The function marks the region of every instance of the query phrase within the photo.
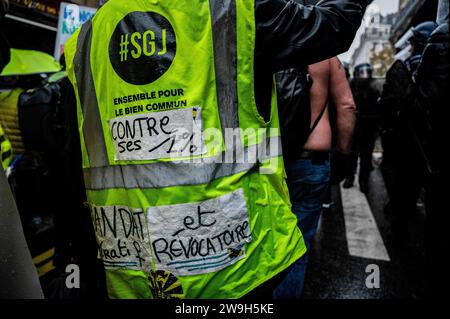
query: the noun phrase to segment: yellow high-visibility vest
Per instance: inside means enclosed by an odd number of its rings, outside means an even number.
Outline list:
[[[75,88],[85,184],[98,244],[98,254],[105,265],[109,297],[117,298],[239,298],[281,272],[303,255],[306,249],[295,215],[291,211],[280,145],[278,115],[274,93],[271,119],[266,123],[258,113],[254,97],[254,77],[253,73],[255,38],[254,2],[246,0],[132,1],[110,0],[67,43],[65,49],[68,75]],[[227,138],[230,132],[237,133],[232,143]]]
[[[25,91],[20,88],[15,88],[10,90],[4,90],[0,91],[0,124],[2,127],[6,136],[11,143],[13,150],[13,156],[19,155],[24,153],[24,146],[21,132],[19,122],[18,108],[18,104],[19,96]]]
[[[12,162],[13,158],[12,146],[4,131],[3,130],[1,124],[0,127],[0,156],[3,169],[6,170],[10,164]]]

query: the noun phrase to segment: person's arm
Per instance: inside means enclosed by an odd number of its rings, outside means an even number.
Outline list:
[[[0,165],[0,238],[1,242],[0,249],[0,299],[43,299],[44,297],[37,273],[25,238],[22,225],[15,201],[8,182],[3,170]]]
[[[337,55],[347,50],[351,44],[360,25],[368,0],[323,0],[314,6],[305,6],[295,1],[275,0],[256,0],[256,55],[260,56],[271,65],[273,71],[315,63]]]
[[[330,94],[335,104],[337,116],[337,150],[342,153],[347,154],[350,152],[353,133],[356,120],[355,114],[356,108],[350,87],[346,77],[345,70],[337,57],[330,59],[330,81],[329,86],[330,90]]]

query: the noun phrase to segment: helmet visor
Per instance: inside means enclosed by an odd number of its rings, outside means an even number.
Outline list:
[[[372,77],[372,70],[371,68],[367,66],[362,66],[364,67],[359,68],[357,72],[357,77],[363,79],[367,79]]]

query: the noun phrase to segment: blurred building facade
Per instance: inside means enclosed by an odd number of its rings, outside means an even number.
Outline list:
[[[388,59],[391,54],[392,48],[390,40],[392,28],[395,21],[395,14],[383,15],[380,12],[376,7],[369,7],[365,20],[366,24],[364,31],[361,35],[359,44],[352,54],[350,67],[351,71],[357,65],[361,63],[372,63],[374,66],[375,75],[383,75],[383,71],[385,67],[382,57],[387,53]],[[379,55],[380,59],[376,59]]]

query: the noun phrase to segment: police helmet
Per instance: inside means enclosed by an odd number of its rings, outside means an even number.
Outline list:
[[[367,63],[362,63],[355,66],[353,74],[354,78],[361,79],[368,79],[372,78],[373,70],[373,68],[371,64]]]
[[[438,26],[437,22],[431,21],[427,21],[422,23],[421,23],[411,29],[411,30],[413,34],[411,38],[408,40],[414,44],[421,46],[425,46],[427,43],[432,33]]]

